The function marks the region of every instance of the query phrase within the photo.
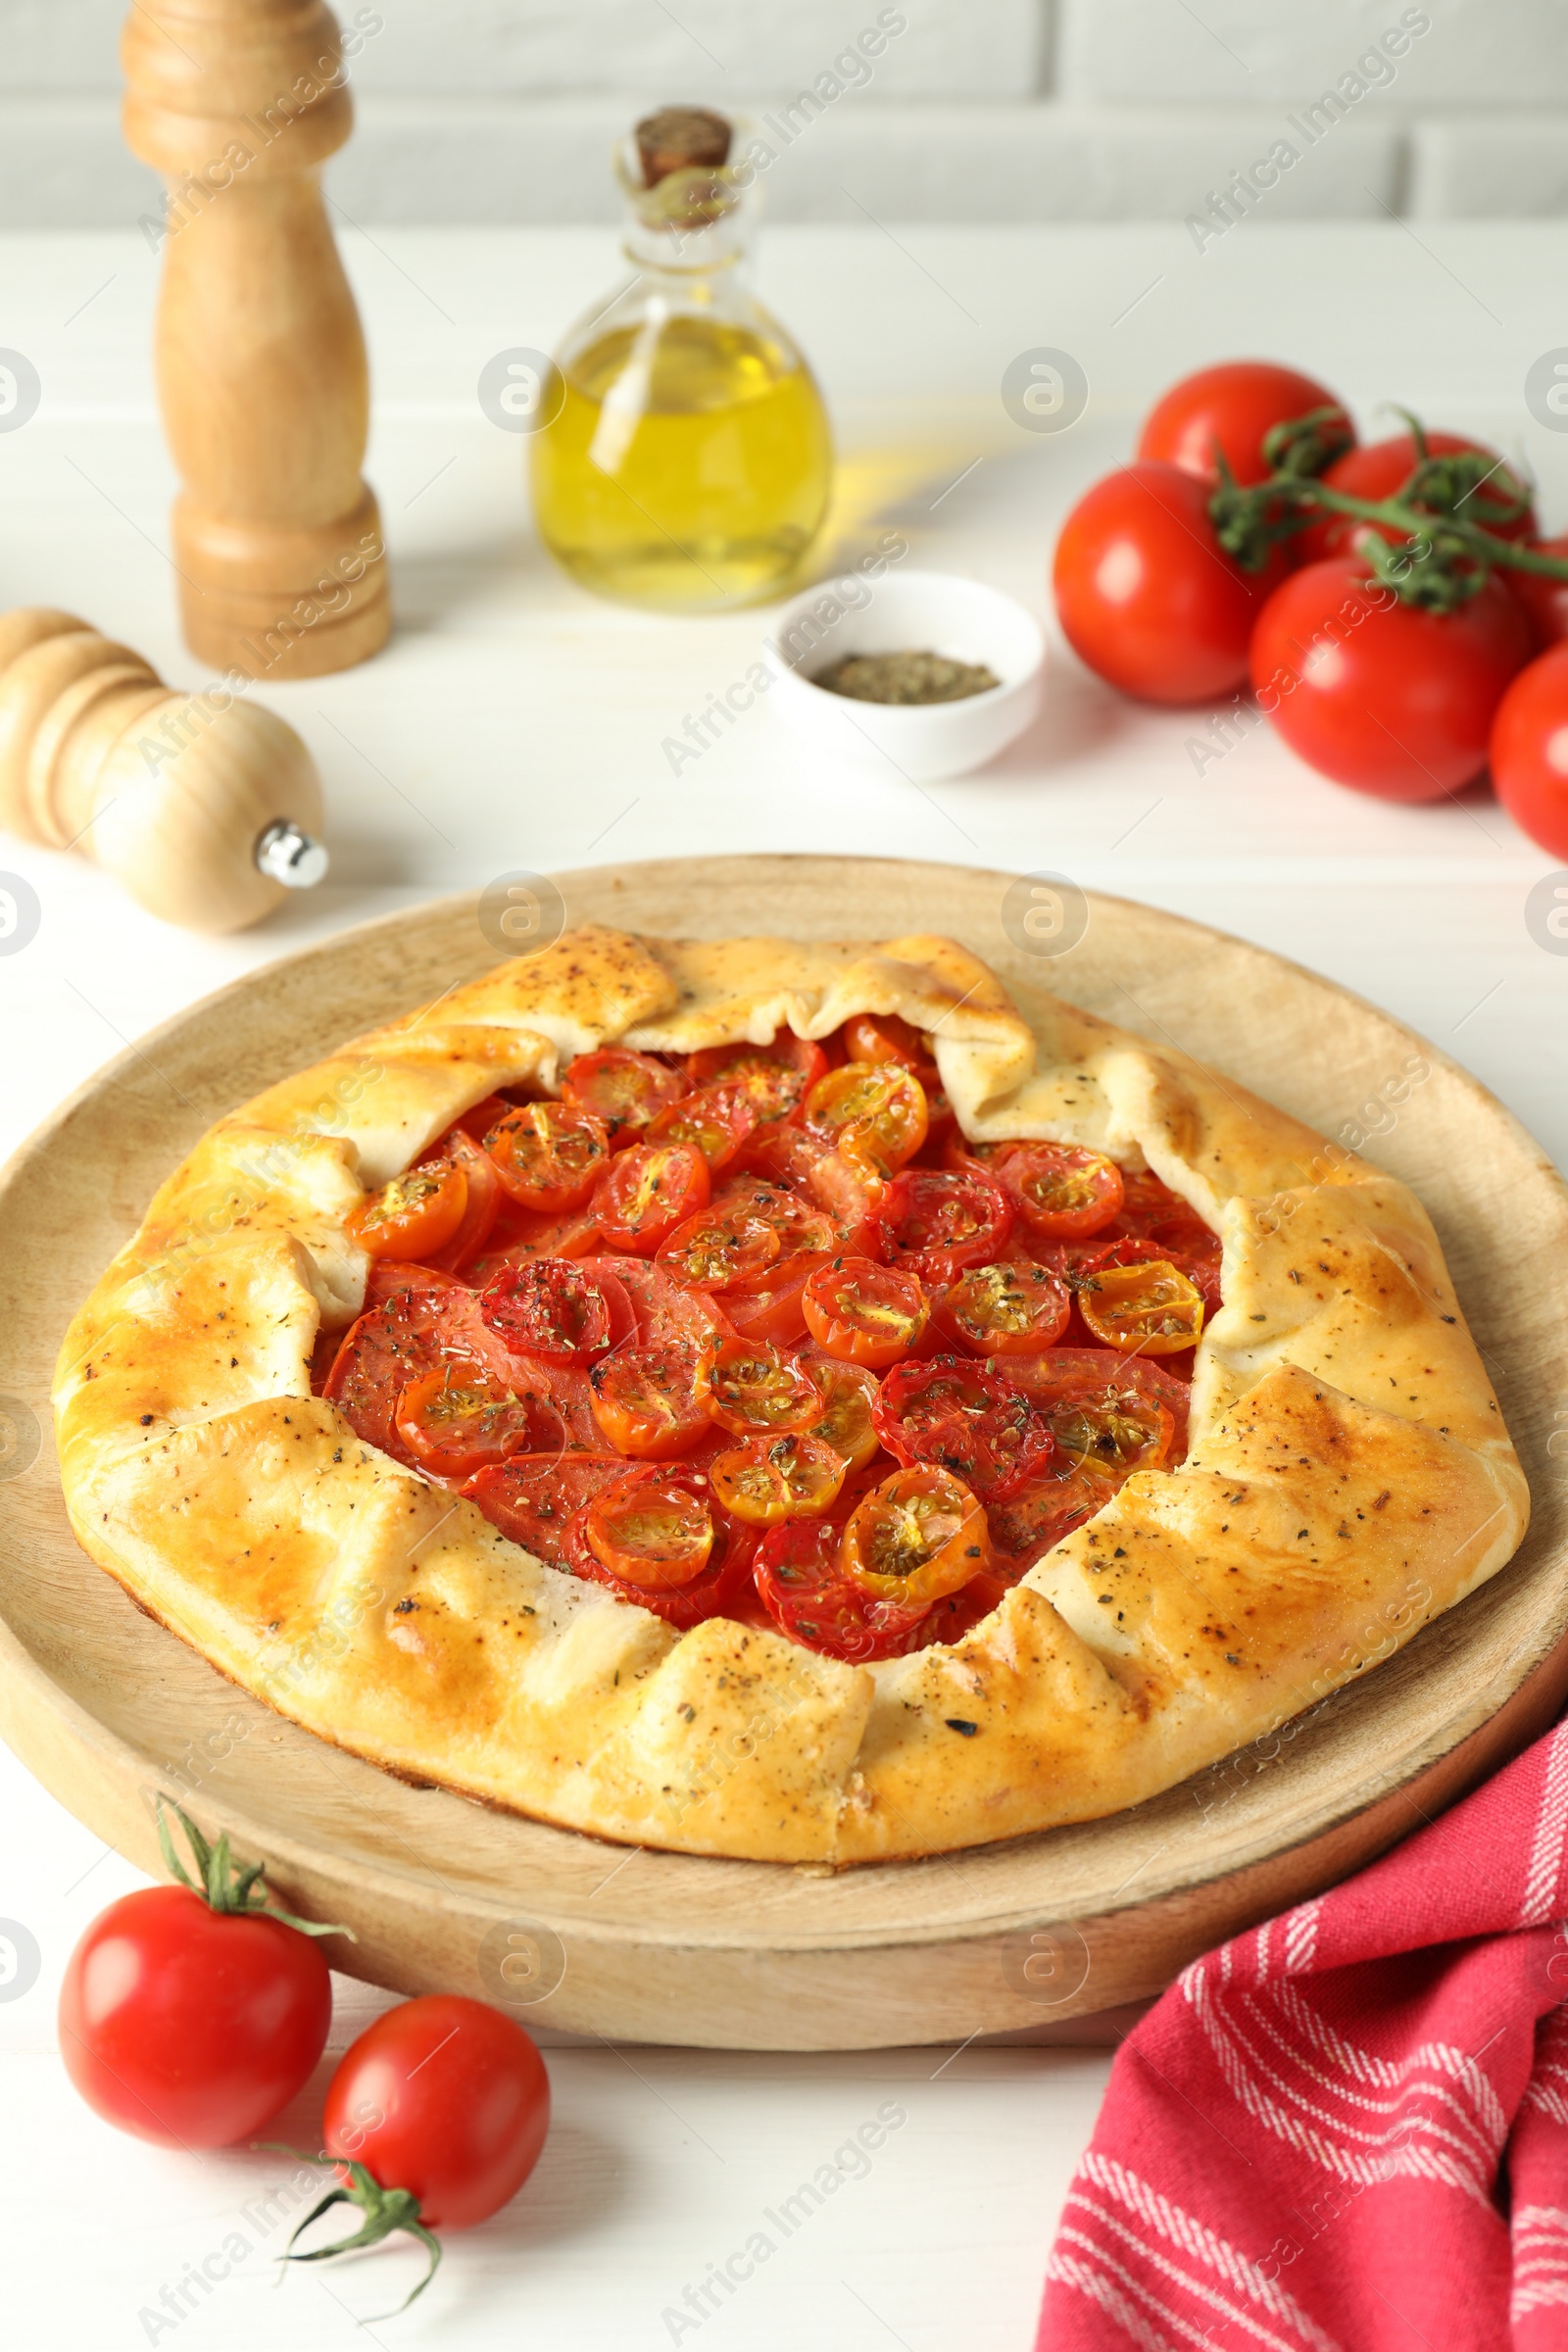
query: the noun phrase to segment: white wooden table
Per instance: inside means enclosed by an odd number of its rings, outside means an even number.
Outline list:
[[[1117,702],[1057,648],[1041,724],[990,772],[930,790],[806,762],[766,703],[675,777],[662,743],[754,661],[763,615],[669,621],[596,604],[560,578],[534,543],[518,477],[523,444],[484,420],[473,387],[496,351],[549,345],[616,276],[614,240],[602,232],[357,232],[342,235],[369,333],[377,404],[368,468],[386,516],[401,632],[381,660],[343,676],[260,693],[308,737],[330,795],[333,879],[263,930],[214,944],[158,928],[80,863],[0,843],[0,867],[28,877],[43,904],[37,938],[0,965],[0,1147],[8,1148],[98,1062],[217,983],[342,925],[498,874],[676,853],[837,849],[1052,869],[1227,927],[1322,970],[1405,1017],[1470,1065],[1568,1161],[1568,960],[1537,947],[1524,925],[1526,892],[1549,866],[1481,792],[1434,809],[1386,808],[1314,778],[1261,729],[1200,773],[1189,747],[1210,713],[1159,714]],[[75,2102],[53,2051],[53,1994],[73,1940],[102,1903],[138,1882],[0,1752],[0,1918],[23,1922],[42,1952],[37,1981],[0,2005],[0,2191],[8,2218],[7,2341],[104,2352],[149,2342],[315,2352],[363,2342],[608,2352],[692,2341],[741,2347],[1026,2347],[1054,2217],[1104,2083],[1104,2052],[1007,2048],[781,2058],[564,2046],[551,2051],[558,2120],[539,2173],[511,2210],[451,2247],[438,2284],[407,2320],[356,2327],[395,2303],[417,2270],[412,2251],[277,2279],[281,2235],[251,2203],[288,2175],[283,2159],[227,2153],[199,2162],[116,2135]],[[919,563],[976,572],[1046,610],[1049,555],[1065,505],[1129,445],[1140,410],[1180,371],[1251,350],[1320,372],[1362,412],[1395,398],[1528,461],[1549,523],[1568,522],[1568,443],[1530,419],[1521,392],[1529,363],[1557,344],[1568,235],[1552,226],[1278,227],[1254,220],[1200,259],[1177,225],[1055,231],[778,229],[764,248],[761,287],[811,355],[834,405],[846,466],[842,551],[892,525]],[[165,540],[172,477],[157,430],[146,349],[156,263],[131,232],[0,239],[0,341],[28,355],[44,382],[39,414],[0,442],[0,603],[59,603],[139,647],[179,683],[200,677],[176,639]],[[1007,362],[1042,345],[1073,353],[1093,386],[1086,417],[1057,437],[1020,431],[998,394]],[[788,2239],[765,2218],[889,2099],[906,2116],[871,2165]],[[729,2297],[702,2281],[760,2229],[775,2250]],[[332,2046],[340,2048],[384,1997],[342,1980]],[[317,2118],[307,2093],[277,2134],[308,2145]]]

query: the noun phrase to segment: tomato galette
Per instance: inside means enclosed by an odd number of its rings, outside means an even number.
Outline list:
[[[245,1687],[311,1730],[393,1771],[602,1837],[728,1856],[840,1862],[932,1852],[1105,1814],[1156,1792],[1298,1712],[1384,1652],[1506,1562],[1527,1522],[1526,1486],[1425,1213],[1400,1184],[1201,1066],[1041,994],[1016,1004],[978,958],[938,937],[869,945],[663,941],[590,927],[494,971],[268,1092],[214,1127],[168,1183],[70,1331],[57,1377],[60,1463],[78,1540],[135,1599]]]

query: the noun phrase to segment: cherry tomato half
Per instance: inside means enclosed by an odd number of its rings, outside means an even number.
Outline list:
[[[879,1249],[888,1261],[936,1289],[950,1287],[964,1268],[996,1258],[1005,1244],[1013,1222],[1013,1204],[1001,1183],[976,1164],[961,1171],[920,1168],[904,1170],[889,1186],[874,1220]]]
[[[620,1046],[609,1046],[574,1057],[563,1077],[563,1100],[597,1116],[605,1125],[612,1152],[640,1141],[656,1117],[686,1091],[683,1077],[651,1056]]]
[[[510,1349],[565,1362],[584,1363],[630,1339],[634,1331],[634,1313],[624,1286],[612,1274],[589,1261],[538,1256],[503,1270],[490,1281],[479,1299],[482,1318]]]
[[[849,1577],[841,1561],[841,1530],[823,1520],[796,1519],[767,1532],[757,1554],[756,1587],[768,1615],[784,1634],[804,1646],[847,1662],[861,1663],[906,1653],[914,1643],[931,1604],[906,1599],[902,1602],[883,1601]]]
[[[873,1374],[864,1367],[832,1359],[810,1359],[804,1365],[822,1401],[822,1416],[811,1425],[811,1435],[844,1458],[852,1470],[863,1468],[879,1451],[881,1441],[872,1416],[879,1389]]]
[[[619,1349],[591,1371],[593,1418],[619,1454],[662,1462],[688,1453],[711,1426],[695,1388],[699,1357],[697,1348],[683,1340],[668,1341]]]
[[[1553,856],[1568,862],[1568,643],[1558,643],[1521,671],[1505,691],[1494,719],[1491,738],[1492,777],[1499,800],[1533,842]],[[1546,927],[1553,937],[1568,937],[1568,915],[1556,910],[1546,916]]]
[[[466,1478],[515,1451],[539,1451],[565,1445],[564,1428],[540,1397],[518,1398],[486,1383],[477,1371],[446,1363],[405,1388],[397,1403],[397,1432],[419,1467],[441,1477]]]
[[[123,2131],[166,2145],[205,2149],[247,2139],[283,2107],[307,2082],[325,2043],[332,2009],[329,1968],[315,1940],[274,1918],[219,1913],[186,1886],[161,1886],[136,1890],[113,1902],[86,1930],[68,1963],[59,2004],[60,2051],[72,2082],[95,2112]]]
[[[829,1511],[843,1487],[849,1464],[845,1457],[811,1432],[750,1439],[740,1446],[717,1455],[709,1472],[714,1494],[725,1510],[750,1525],[768,1527],[796,1517],[819,1517]]]
[[[671,1278],[686,1287],[707,1292],[764,1287],[769,1276],[776,1275],[781,1247],[778,1225],[741,1199],[724,1205],[712,1204],[684,1221],[660,1248],[657,1262]]]
[[[1360,560],[1350,557],[1310,564],[1291,576],[1269,601],[1253,634],[1250,668],[1261,705],[1290,748],[1311,767],[1341,783],[1387,800],[1413,803],[1443,797],[1476,777],[1486,762],[1490,727],[1505,689],[1532,650],[1531,626],[1517,602],[1494,574],[1462,607],[1445,613],[1401,604],[1390,588],[1368,585]]]
[[[846,1023],[843,1034],[846,1052],[851,1061],[874,1063],[896,1062],[914,1073],[929,1094],[940,1084],[929,1037],[896,1014],[858,1014]]]
[[[1262,573],[1247,573],[1219,547],[1206,510],[1212,484],[1170,465],[1142,461],[1120,468],[1091,489],[1069,514],[1056,541],[1053,578],[1057,612],[1072,648],[1091,669],[1124,692],[1155,703],[1183,705],[1228,694],[1246,680],[1250,633],[1272,587],[1285,575],[1288,561],[1277,547]]]
[[[688,1058],[686,1076],[687,1087],[700,1088],[719,1083],[741,1087],[762,1123],[774,1121],[794,1111],[828,1068],[828,1057],[821,1046],[781,1029],[766,1048],[745,1042],[694,1052]]]
[[[663,1589],[690,1585],[706,1570],[714,1543],[714,1529],[704,1486],[688,1472],[648,1468],[627,1472],[584,1505],[581,1524],[584,1541],[599,1563],[624,1582]]]
[[[505,1536],[550,1566],[569,1567],[566,1535],[571,1516],[605,1487],[625,1474],[620,1456],[601,1453],[575,1454],[515,1454],[475,1474],[463,1491]]]
[[[954,1341],[983,1355],[1031,1354],[1052,1346],[1065,1329],[1071,1312],[1071,1294],[1064,1280],[1052,1270],[1026,1260],[1008,1259],[970,1269],[944,1293],[935,1310],[939,1326]]]
[[[680,1225],[709,1203],[710,1172],[701,1152],[687,1144],[640,1144],[617,1155],[594,1197],[594,1211],[607,1247],[639,1255],[652,1255]]]
[[[652,1145],[671,1144],[688,1146],[702,1154],[711,1175],[722,1173],[735,1163],[760,1122],[758,1109],[742,1087],[720,1084],[683,1095],[659,1114],[647,1133]]]
[[[496,2007],[465,1996],[438,1993],[404,2002],[380,2015],[346,2050],[327,2088],[322,2121],[323,2147],[331,2157],[363,2163],[383,2188],[404,2187],[417,2199],[419,2220],[428,2228],[466,2229],[485,2220],[512,2199],[531,2173],[543,2146],[550,2121],[550,2083],[538,2050],[521,2027]]]
[[[1078,1291],[1078,1304],[1085,1323],[1099,1341],[1123,1352],[1164,1356],[1195,1346],[1202,1330],[1203,1301],[1196,1286],[1168,1260],[1103,1265],[1086,1279]]]
[[[696,1397],[713,1422],[741,1437],[763,1436],[804,1430],[821,1418],[823,1400],[802,1365],[767,1344],[737,1336],[721,1339],[708,1346],[699,1360],[695,1383]]]
[[[886,1376],[873,1410],[873,1421],[883,1444],[902,1465],[938,1464],[986,1500],[1002,1496],[1049,1464],[1055,1447],[1051,1432],[1025,1394],[996,1371],[969,1358],[944,1354],[923,1363],[904,1363]]]
[[[926,1605],[959,1589],[989,1565],[990,1547],[985,1512],[977,1496],[947,1469],[925,1462],[899,1469],[860,1501],[845,1528],[841,1557],[845,1573],[877,1600]]]
[[[594,1113],[569,1102],[540,1102],[524,1104],[487,1133],[484,1146],[509,1196],[522,1206],[547,1211],[568,1211],[586,1201],[611,1157],[608,1128]]]
[[[1232,362],[1209,367],[1180,380],[1162,396],[1144,421],[1137,447],[1138,459],[1164,461],[1200,477],[1217,476],[1216,452],[1222,455],[1233,478],[1243,486],[1264,481],[1271,469],[1261,448],[1265,435],[1276,425],[1326,408],[1338,409],[1343,432],[1353,441],[1353,432],[1337,396],[1313,379],[1271,362]]]
[[[897,1061],[846,1063],[819,1080],[806,1100],[805,1116],[808,1127],[841,1151],[853,1144],[857,1156],[864,1158],[876,1174],[884,1177],[905,1164],[924,1144],[930,1115],[924,1088],[908,1069]]]
[[[460,1125],[449,1131],[439,1147],[439,1156],[449,1159],[465,1176],[466,1196],[463,1216],[450,1239],[439,1250],[420,1251],[421,1262],[455,1273],[466,1269],[489,1240],[505,1196],[493,1160]]]
[[[929,1307],[919,1280],[912,1273],[879,1265],[862,1256],[845,1255],[822,1265],[804,1286],[803,1306],[806,1323],[815,1341],[831,1356],[880,1370],[915,1352],[927,1325]]]
[[[1047,1240],[1076,1240],[1100,1232],[1116,1218],[1124,1200],[1123,1174],[1114,1161],[1084,1148],[1031,1142],[1010,1147],[998,1161],[997,1175],[1033,1234]]]
[[[415,1166],[358,1203],[344,1221],[349,1236],[373,1258],[418,1260],[443,1248],[457,1235],[467,1202],[467,1181],[463,1169],[452,1158]]]

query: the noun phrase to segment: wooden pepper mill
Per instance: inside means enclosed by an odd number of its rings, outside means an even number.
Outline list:
[[[167,437],[185,486],[173,509],[173,548],[186,642],[203,662],[271,680],[321,674],[355,664],[380,649],[391,629],[386,565],[376,500],[360,475],[368,432],[368,370],[361,325],[324,211],[319,167],[348,136],[353,118],[336,21],[320,0],[134,0],[122,36],[125,138],[133,151],[167,178],[164,274],[157,328],[158,380]]]
[[[0,827],[48,847],[77,849],[114,875],[145,908],[169,921],[213,934],[241,928],[270,911],[290,889],[312,887],[326,871],[319,781],[309,751],[289,725],[222,684],[190,696],[168,688],[144,660],[70,613],[48,609],[19,609],[0,616]]]

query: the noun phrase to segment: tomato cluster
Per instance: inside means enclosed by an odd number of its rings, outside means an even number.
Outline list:
[[[467,1496],[532,1553],[688,1628],[715,1614],[772,1626],[843,1659],[887,1656],[960,1633],[1132,1472],[1180,1458],[1192,1348],[1219,1300],[1217,1238],[1159,1179],[1080,1148],[1029,1141],[970,1146],[957,1129],[925,1036],[890,1015],[858,1017],[819,1044],[790,1036],[674,1058],[608,1046],[570,1062],[558,1100],[491,1098],[457,1123],[409,1172],[361,1203],[349,1225],[371,1257],[365,1312],[318,1367],[319,1387],[364,1439]]]
[[[1323,775],[1375,796],[1407,803],[1440,798],[1476,779],[1490,762],[1497,794],[1536,842],[1564,858],[1568,851],[1568,540],[1541,541],[1529,495],[1495,453],[1465,437],[1417,428],[1359,447],[1344,406],[1321,383],[1268,363],[1226,363],[1181,380],[1145,419],[1134,460],[1093,487],[1068,515],[1054,551],[1054,593],[1065,635],[1087,664],[1129,695],[1163,704],[1199,703],[1248,686],[1290,748]],[[1258,527],[1245,549],[1225,524],[1247,498]]]

